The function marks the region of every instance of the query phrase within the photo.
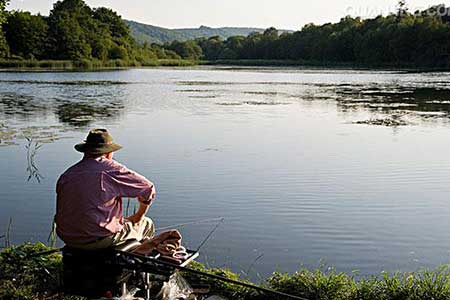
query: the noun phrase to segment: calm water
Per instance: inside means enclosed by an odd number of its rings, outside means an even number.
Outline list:
[[[88,73],[0,73],[0,231],[4,231],[12,217],[12,242],[47,240],[55,204],[54,186],[58,175],[81,157],[72,146],[84,138],[89,128],[103,126],[109,128],[116,140],[125,147],[115,155],[116,159],[150,178],[158,187],[158,197],[149,214],[159,226],[224,216],[225,221],[202,250],[201,260],[212,266],[226,266],[256,278],[258,273],[264,276],[276,269],[291,272],[301,267],[335,266],[338,271],[350,272],[357,270],[360,275],[399,270],[410,271],[425,267],[431,268],[450,261],[450,73],[410,74],[406,73],[271,69],[138,69],[123,71]],[[194,249],[214,225],[202,224],[182,228],[186,244]],[[45,143],[32,155],[36,141]],[[27,160],[27,141],[24,137],[32,138]]]

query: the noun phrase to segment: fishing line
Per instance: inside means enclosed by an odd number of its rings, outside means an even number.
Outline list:
[[[202,243],[198,249],[200,249],[206,242],[218,227],[224,220],[226,218],[220,217],[222,218],[215,218],[207,219],[196,221],[179,224],[163,227],[156,229],[156,231],[158,231],[172,228],[198,224],[212,222],[219,221],[219,222],[215,227],[208,235]],[[54,249],[47,251],[36,253],[30,254],[25,257],[25,259],[28,259],[41,256],[49,255],[58,252],[62,251],[63,248],[57,248],[59,249]],[[5,235],[1,235],[0,239],[5,237]]]
[[[221,218],[214,218],[206,219],[184,223],[176,224],[168,226],[161,227],[156,229],[155,231],[167,230],[168,229],[178,228],[190,225],[195,225],[205,223],[209,223],[219,221],[223,219],[223,217],[219,217]]]

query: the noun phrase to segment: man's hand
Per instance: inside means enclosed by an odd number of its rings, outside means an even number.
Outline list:
[[[146,214],[149,208],[149,205],[145,204],[140,201],[139,203],[140,203],[138,211],[134,214],[126,218],[126,220],[130,222],[134,225],[137,225],[142,221]]]
[[[137,225],[138,224],[143,220],[144,216],[137,213],[135,214],[130,216],[125,219],[130,222],[134,225]]]

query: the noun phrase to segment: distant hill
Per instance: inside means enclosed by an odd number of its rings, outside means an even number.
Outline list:
[[[175,29],[170,29],[139,23],[134,21],[124,20],[130,28],[132,34],[137,41],[141,43],[145,42],[156,43],[161,43],[170,42],[176,40],[183,41],[203,37],[219,36],[225,39],[231,36],[246,36],[253,32],[262,32],[266,29],[256,28],[224,27],[220,28],[214,28],[203,26],[197,28]]]

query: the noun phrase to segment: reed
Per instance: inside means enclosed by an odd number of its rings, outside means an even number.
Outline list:
[[[116,59],[103,61],[95,59],[82,59],[74,61],[66,60],[30,60],[8,59],[0,59],[0,69],[38,70],[60,70],[64,71],[73,70],[87,70],[110,69],[115,69],[139,67],[159,67],[163,66],[172,67],[180,67],[193,66],[197,64],[197,61],[180,59],[165,59],[143,60],[140,61],[131,59],[131,60]]]
[[[10,217],[6,232],[6,234],[2,236],[5,238],[5,244],[4,242],[5,248],[11,246],[11,241],[10,243],[11,237],[11,233],[13,220],[12,217]]]

